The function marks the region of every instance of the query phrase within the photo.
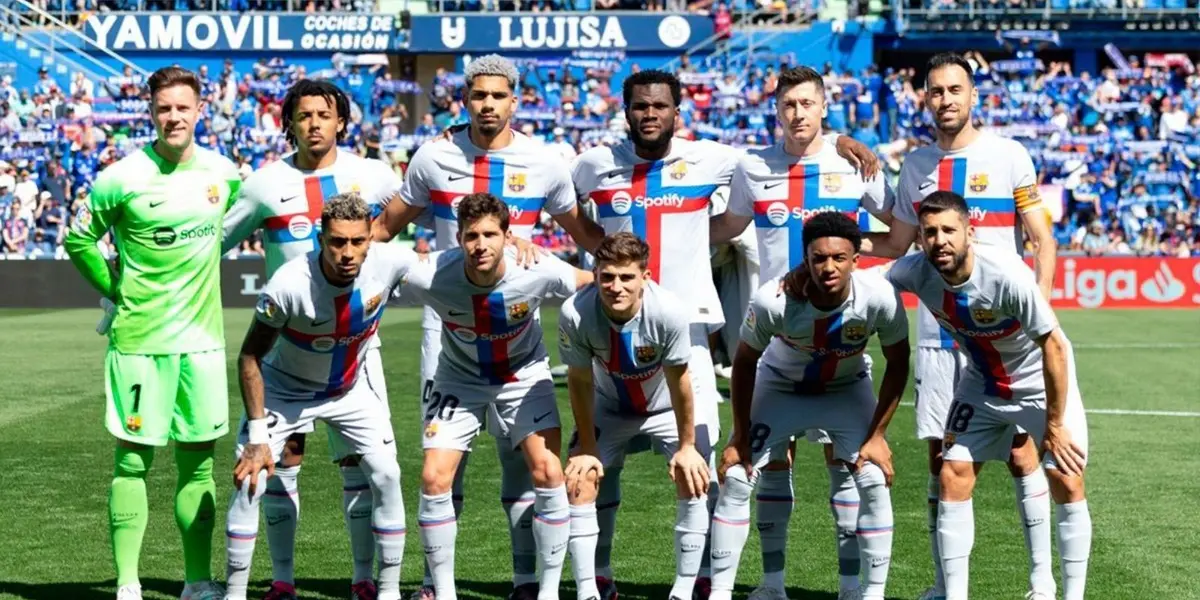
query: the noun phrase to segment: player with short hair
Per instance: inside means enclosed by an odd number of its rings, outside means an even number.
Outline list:
[[[1038,193],[1038,179],[1029,153],[1019,142],[976,129],[972,122],[972,109],[978,102],[972,68],[960,55],[944,52],[929,59],[925,86],[927,104],[934,122],[936,143],[918,149],[905,157],[899,179],[894,216],[889,233],[869,235],[864,253],[898,258],[918,239],[917,210],[925,196],[938,190],[952,191],[966,198],[977,239],[1022,256],[1024,231],[1033,242],[1037,282],[1045,299],[1050,299],[1057,251],[1048,215]],[[918,343],[914,393],[917,400],[917,435],[929,443],[928,525],[935,570],[935,584],[921,596],[921,600],[943,600],[944,584],[936,528],[941,466],[942,442],[950,406],[964,360],[952,337],[945,333],[925,305],[918,308]],[[1051,600],[1056,593],[1051,554],[1050,507],[1046,477],[1039,465],[1037,449],[1024,432],[1016,431],[1010,465],[1030,559],[1030,600]]]
[[[444,250],[457,247],[460,224],[455,215],[463,197],[472,193],[490,193],[509,207],[512,238],[526,247],[543,209],[583,248],[593,250],[603,237],[602,229],[580,212],[572,192],[569,166],[557,155],[510,127],[517,105],[516,87],[520,75],[511,61],[495,54],[472,60],[464,72],[466,87],[464,103],[470,116],[470,125],[446,138],[426,142],[412,157],[398,202],[390,203],[376,225],[376,239],[389,240],[427,209],[433,211],[437,249]],[[537,595],[535,546],[530,527],[534,492],[525,460],[505,438],[505,432],[492,425],[500,416],[491,414],[488,429],[502,441],[496,445],[501,467],[501,500],[508,519],[513,556],[513,600],[529,600]],[[442,348],[442,322],[433,307],[425,308],[421,364],[423,414],[427,410]],[[453,498],[456,515],[462,512],[462,480],[469,454],[463,454],[454,482]],[[427,567],[423,586],[413,597],[417,600],[432,600],[434,585]]]
[[[758,479],[756,472],[771,460],[771,448],[804,431],[817,428],[826,432],[834,444],[834,457],[851,465],[862,502],[856,526],[863,569],[863,584],[838,598],[883,600],[892,547],[893,519],[889,487],[893,474],[890,451],[884,436],[907,382],[909,354],[907,315],[897,292],[876,272],[855,270],[862,236],[856,221],[839,212],[823,212],[807,220],[802,235],[805,261],[794,268],[809,273],[805,300],[779,293],[779,279],[770,280],[760,288],[747,312],[733,366],[731,389],[735,428],[721,460],[722,486],[712,525],[713,600],[730,600],[749,526],[750,498]],[[871,370],[864,351],[871,335],[878,334],[886,364],[877,400],[871,386]]]
[[[566,472],[571,507],[570,550],[579,600],[599,599],[594,565],[598,532],[596,497],[605,467],[621,458],[632,438],[645,435],[668,460],[669,474],[675,484],[678,499],[675,532],[676,577],[669,598],[691,600],[709,525],[707,501],[711,447],[708,425],[694,421],[693,391],[687,366],[691,358],[690,326],[681,300],[652,281],[647,266],[651,248],[642,240],[627,231],[606,237],[595,252],[595,283],[564,302],[559,320],[559,353],[568,368],[567,384],[577,428]]]
[[[151,115],[157,140],[104,169],[97,178],[87,205],[79,210],[64,246],[85,279],[116,307],[105,361],[106,427],[117,439],[114,474],[109,495],[109,524],[116,568],[119,600],[141,599],[138,565],[148,515],[146,479],[156,448],[174,439],[177,476],[174,513],[182,535],[186,583],[181,600],[220,600],[224,591],[211,580],[211,555],[215,486],[212,471],[215,440],[227,433],[228,411],[220,282],[220,237],[222,218],[242,183],[235,167],[226,157],[194,145],[194,131],[202,103],[197,75],[176,66],[156,70],[148,79]],[[114,274],[96,244],[111,228],[114,233],[119,268]]]
[[[718,436],[719,426],[716,409],[719,399],[708,338],[710,331],[723,326],[724,318],[713,283],[707,222],[711,214],[721,212],[723,207],[713,205],[712,196],[718,188],[729,184],[742,151],[710,140],[691,141],[674,137],[681,98],[681,83],[672,73],[645,69],[626,78],[622,88],[630,140],[615,146],[598,146],[581,154],[574,163],[573,178],[578,198],[596,203],[600,223],[607,235],[628,230],[646,241],[652,249],[648,265],[651,279],[684,300],[691,327],[692,359],[688,365],[696,406],[697,423],[708,424],[709,435]],[[613,529],[620,500],[619,475],[621,463],[609,466],[597,500],[600,528],[597,559],[598,581],[603,600],[610,600],[617,594],[610,562]],[[838,152],[865,165],[878,164],[873,152],[847,136],[836,137]],[[708,577],[702,576],[696,584],[700,597],[707,597]],[[707,576],[707,560],[700,571]],[[715,481],[711,495],[715,500]]]
[[[339,149],[336,144],[345,139],[351,104],[346,94],[329,81],[302,79],[293,84],[284,97],[282,116],[285,135],[296,151],[251,174],[244,183],[239,199],[225,217],[223,251],[235,248],[257,229],[263,228],[267,278],[271,277],[284,263],[318,248],[320,216],[326,201],[337,193],[359,192],[375,216],[398,194],[403,182],[387,164]],[[272,561],[273,582],[263,600],[287,600],[295,597],[294,560],[300,501],[298,482],[308,431],[297,431],[287,443],[261,502],[267,523],[266,530]],[[373,578],[375,541],[370,520],[373,508],[369,482],[356,457],[341,441],[341,437],[330,434],[331,456],[339,464],[343,482],[343,508],[355,568],[351,582],[351,599],[371,600],[376,592]],[[387,407],[379,337],[373,335],[367,343],[366,365]]]
[[[838,211],[858,221],[864,231],[869,230],[869,214],[889,220],[894,198],[882,176],[864,177],[820,135],[826,111],[826,93],[822,75],[813,69],[801,66],[781,71],[775,93],[778,120],[783,125],[784,139],[771,147],[746,151],[732,177],[729,208],[710,222],[712,243],[722,243],[741,233],[753,221],[759,246],[761,280],[780,277],[805,260],[799,233],[808,217],[826,211]],[[757,499],[758,530],[762,541],[763,581],[749,597],[753,600],[785,599],[784,578],[788,526],[794,498],[792,464],[794,441],[772,448],[772,460],[761,470]],[[839,565],[839,593],[846,596],[859,586],[859,550],[855,531],[860,500],[850,468],[834,457],[834,447],[823,432],[809,431],[809,440],[823,443],[830,480],[830,506],[835,520]]]
[[[258,505],[291,434],[311,430],[316,420],[324,421],[340,440],[338,444],[357,456],[373,497],[371,523],[380,560],[377,596],[373,585],[370,598],[400,600],[399,584],[406,529],[395,440],[384,395],[377,391],[386,384],[368,369],[368,357],[387,301],[418,261],[416,253],[397,245],[371,243],[372,209],[356,191],[323,199],[319,252],[297,257],[278,269],[259,295],[254,322],[245,337],[239,359],[239,376],[246,413],[239,437],[235,484],[227,519],[227,600],[245,600],[258,525]],[[273,586],[274,597],[286,597]]]
[[[424,463],[418,523],[437,599],[456,600],[454,564],[457,521],[451,490],[458,466],[489,414],[498,440],[522,454],[534,486],[532,531],[537,550],[538,599],[556,600],[569,536],[569,510],[560,455],[561,433],[553,382],[536,312],[545,298],[565,298],[592,281],[592,273],[578,270],[550,255],[526,269],[518,263],[515,249],[509,248],[510,206],[488,192],[463,196],[457,210],[459,246],[441,253],[437,260],[411,270],[405,290],[414,300],[432,307],[442,319],[442,356],[433,379],[424,418]]]
[[[1049,480],[1049,492],[1056,504],[1059,552],[1062,563],[1063,600],[1083,600],[1092,531],[1083,478],[1087,460],[1088,435],[1086,419],[1076,378],[1072,348],[1032,272],[1010,251],[976,239],[969,201],[953,191],[937,191],[923,198],[918,212],[921,253],[899,258],[886,275],[899,290],[916,294],[957,342],[968,360],[950,407],[944,440],[937,531],[948,600],[967,600],[969,556],[974,542],[973,488],[982,463],[991,460],[1008,461],[1013,433],[1025,431],[1043,451],[1042,462]]]

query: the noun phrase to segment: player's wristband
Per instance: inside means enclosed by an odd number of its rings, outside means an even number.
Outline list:
[[[252,419],[248,421],[248,428],[249,444],[269,444],[268,424],[266,418],[260,419]]]

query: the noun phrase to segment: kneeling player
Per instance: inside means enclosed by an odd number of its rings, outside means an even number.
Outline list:
[[[421,264],[410,272],[404,292],[433,309],[443,321],[442,350],[425,413],[424,446],[425,453],[418,523],[437,600],[455,600],[454,557],[457,527],[451,489],[457,467],[484,423],[485,411],[492,410],[506,439],[523,453],[535,487],[533,532],[541,575],[538,598],[556,600],[569,534],[569,509],[560,458],[561,436],[555,393],[536,309],[549,297],[565,298],[593,280],[591,273],[578,270],[553,257],[545,257],[529,270],[518,265],[515,249],[508,248],[510,208],[490,193],[464,195],[457,209],[459,247],[444,252],[434,262]]]
[[[677,573],[670,599],[691,600],[700,565],[709,523],[707,500],[712,442],[710,424],[715,415],[696,416],[688,368],[691,352],[689,314],[677,297],[651,281],[647,268],[650,246],[626,231],[605,238],[596,251],[596,283],[565,301],[559,321],[559,353],[568,368],[568,387],[578,435],[566,471],[568,493],[571,504],[571,533],[570,548],[579,600],[596,600],[601,597],[594,574],[598,531],[596,504],[599,483],[605,468],[621,460],[631,440],[640,435],[648,436],[660,452],[670,458],[669,469],[677,489],[676,551]]]
[[[748,535],[751,496],[760,470],[770,459],[770,448],[810,429],[823,429],[832,439],[835,457],[850,466],[862,501],[857,520],[863,587],[845,591],[839,598],[882,600],[890,562],[893,520],[889,486],[892,475],[891,457],[884,435],[907,381],[909,354],[907,317],[897,293],[881,276],[869,271],[855,271],[861,240],[858,224],[844,214],[829,212],[812,217],[803,228],[804,262],[795,268],[808,270],[807,301],[778,293],[778,279],[767,282],[755,295],[744,321],[733,367],[732,396],[735,430],[722,458],[723,483],[712,524],[712,600],[730,600],[743,545]],[[864,354],[870,335],[878,333],[887,364],[877,401],[871,386],[870,366]]]
[[[991,460],[1007,461],[1012,437],[1020,428],[1040,443],[1051,495],[1058,506],[1057,513],[1064,600],[1083,600],[1091,538],[1091,523],[1082,482],[1087,450],[1086,420],[1075,376],[1072,349],[1032,274],[1017,255],[975,242],[966,201],[954,192],[938,191],[924,198],[918,211],[918,239],[923,252],[899,259],[887,274],[898,289],[915,293],[962,348],[968,361],[950,409],[945,435],[937,530],[948,600],[965,600],[968,596],[968,562],[974,539],[972,492],[981,463]]]
[[[388,299],[419,260],[412,251],[393,245],[371,243],[371,210],[357,193],[339,194],[326,201],[321,217],[320,252],[293,259],[278,269],[260,295],[255,320],[244,341],[239,360],[239,373],[246,413],[239,439],[234,493],[227,516],[227,600],[245,600],[257,530],[260,500],[290,435],[309,430],[316,419],[324,421],[360,459],[373,496],[372,523],[379,562],[378,600],[400,600],[399,579],[405,536],[405,518],[395,441],[380,381],[372,381],[366,360]]]

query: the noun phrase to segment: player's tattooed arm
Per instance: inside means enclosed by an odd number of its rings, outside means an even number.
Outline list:
[[[871,179],[880,173],[880,162],[874,150],[848,135],[839,135],[836,140],[835,145],[838,155],[849,162],[861,175],[864,180]]]
[[[891,486],[894,475],[891,452],[885,437],[887,429],[901,400],[909,374],[910,346],[906,337],[895,343],[882,346],[882,352],[885,358],[886,365],[878,395],[878,402],[869,428],[870,434],[860,449],[857,467],[861,468],[867,461],[877,465],[884,473],[887,485]]]
[[[709,470],[708,463],[696,448],[694,413],[694,400],[690,378],[686,363],[679,365],[664,365],[664,374],[669,391],[673,410],[676,418],[679,442],[677,450],[668,463],[671,478],[676,484],[680,498],[701,498],[707,494],[709,486]]]
[[[274,467],[267,430],[268,421],[265,409],[265,394],[261,368],[261,361],[276,341],[280,330],[267,324],[256,318],[245,336],[239,355],[238,366],[239,380],[249,431],[249,439],[234,469],[234,483],[239,489],[245,480],[249,479],[249,494],[253,496],[257,482],[257,474],[265,468],[269,476],[273,475]]]
[[[1062,330],[1056,327],[1047,334],[1035,338],[1043,353],[1043,374],[1045,382],[1047,423],[1042,449],[1053,456],[1060,472],[1067,476],[1082,476],[1086,458],[1081,448],[1074,443],[1064,423],[1064,416],[1070,383],[1068,373],[1068,348]]]
[[[1022,224],[1034,248],[1034,266],[1038,286],[1043,296],[1047,300],[1051,299],[1052,290],[1057,258],[1057,246],[1051,226],[1049,213],[1041,205],[1036,186],[1030,186],[1031,190],[1025,191],[1026,196],[1036,199],[1027,201],[1026,204],[1033,207],[1020,212]]]
[[[723,482],[725,473],[728,468],[740,464],[750,473],[752,467],[749,436],[751,401],[754,391],[756,369],[762,353],[742,340],[737,348],[733,362],[730,388],[733,417],[733,434],[722,455],[722,459],[718,469],[719,479]]]

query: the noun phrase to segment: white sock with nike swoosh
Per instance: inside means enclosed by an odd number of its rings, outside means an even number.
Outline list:
[[[273,580],[294,585],[294,568],[295,542],[299,513],[298,475],[301,469],[301,464],[293,467],[276,467],[274,476],[267,480],[265,493],[262,498],[263,513],[266,519],[266,531],[272,563]]]

